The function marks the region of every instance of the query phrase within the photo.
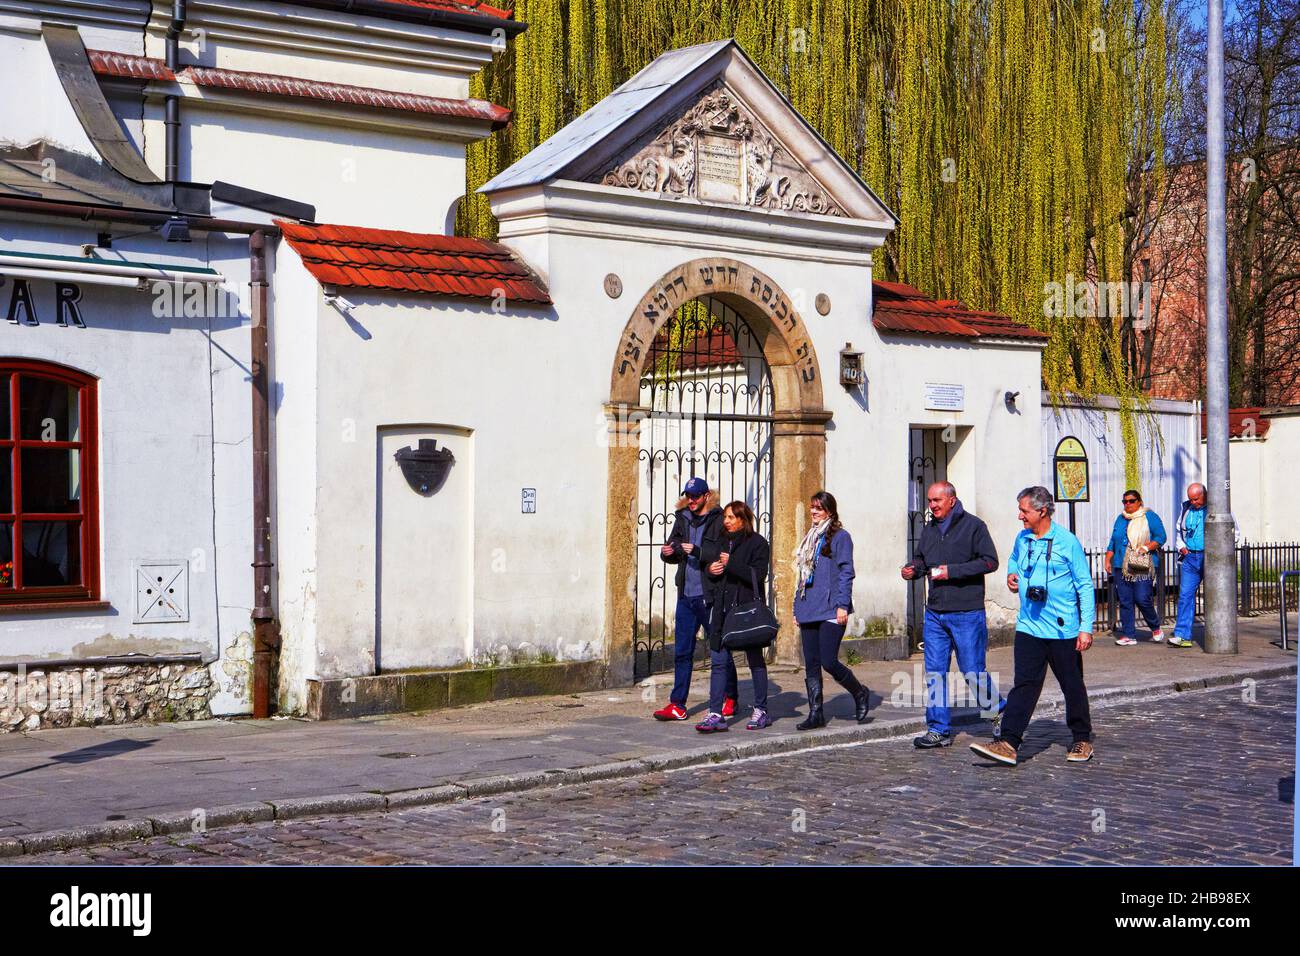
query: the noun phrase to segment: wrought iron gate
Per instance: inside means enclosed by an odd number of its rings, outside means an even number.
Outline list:
[[[636,679],[672,668],[674,619],[677,596],[673,580],[677,566],[662,562],[660,551],[670,533],[682,487],[691,476],[702,475],[720,496],[720,506],[737,499],[746,501],[756,514],[756,530],[771,541],[773,392],[770,373],[759,342],[740,314],[718,299],[703,296],[682,306],[651,343],[641,377],[640,405],[649,416],[640,427],[636,610],[634,642]]]
[[[926,489],[934,482],[947,480],[948,444],[942,440],[942,430],[934,428],[914,428],[909,429],[909,455],[908,560],[913,558],[928,511],[926,500]],[[918,578],[908,585],[907,634],[910,652],[915,652],[920,646],[923,639],[924,612],[927,594],[927,578]]]

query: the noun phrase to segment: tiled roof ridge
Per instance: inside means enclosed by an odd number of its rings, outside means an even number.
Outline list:
[[[486,119],[502,126],[512,113],[508,108],[477,98],[462,99],[388,90],[330,81],[298,78],[285,75],[188,64],[175,72],[162,60],[138,55],[102,50],[86,50],[94,73],[123,78],[192,83],[199,86],[219,87],[278,95],[295,96],[368,107]]]
[[[410,6],[428,9],[443,10],[496,17],[500,19],[513,19],[515,11],[493,6],[479,0],[387,0],[397,6]]]
[[[485,239],[347,225],[296,222],[279,218],[275,223],[310,273],[322,284],[342,287],[491,299],[500,296],[527,304],[550,304],[550,298],[539,276],[508,246]]]
[[[1016,319],[993,311],[974,309],[957,299],[934,300],[907,283],[873,280],[873,324],[882,331],[977,339],[1000,338],[1014,338],[1040,340],[1048,338],[1046,333]]]
[[[390,250],[408,248],[412,244],[423,245],[432,250],[441,251],[452,249],[459,251],[472,251],[480,255],[514,259],[515,255],[509,247],[481,238],[387,229],[388,228],[330,224],[305,224],[282,220],[280,224],[287,234],[316,244]]]

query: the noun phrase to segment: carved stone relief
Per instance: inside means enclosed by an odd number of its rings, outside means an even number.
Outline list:
[[[719,81],[692,108],[641,145],[633,155],[596,177],[602,184],[680,197],[831,216],[845,216],[844,211],[763,125]]]

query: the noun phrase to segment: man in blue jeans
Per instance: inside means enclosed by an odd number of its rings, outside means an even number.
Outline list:
[[[1201,483],[1193,483],[1187,487],[1187,499],[1183,504],[1176,526],[1178,551],[1180,564],[1178,609],[1173,638],[1168,642],[1172,647],[1187,648],[1195,646],[1192,640],[1196,594],[1204,577],[1204,561],[1205,489]],[[1234,518],[1234,538],[1239,537],[1239,529]]]
[[[927,684],[926,733],[912,741],[918,750],[951,746],[952,740],[947,684],[951,657],[955,650],[958,666],[982,711],[994,713],[995,734],[1005,704],[986,669],[987,634],[984,576],[998,569],[998,554],[985,523],[972,513],[965,511],[952,484],[938,481],[927,488],[927,503],[933,519],[923,528],[913,560],[900,569],[904,581],[930,575],[924,625],[924,658]]]
[[[704,477],[694,476],[685,484],[669,536],[661,551],[662,561],[677,565],[675,580],[678,595],[675,613],[675,678],[668,705],[653,713],[655,718],[663,721],[687,719],[686,703],[689,692],[697,638],[701,627],[708,629],[717,582],[704,572],[720,556],[723,540],[723,512],[716,492],[711,492]],[[723,715],[730,716],[735,713],[738,679],[733,660],[728,667]]]

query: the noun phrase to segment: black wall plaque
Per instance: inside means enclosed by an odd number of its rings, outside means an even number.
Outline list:
[[[455,460],[452,451],[446,448],[438,449],[436,439],[420,439],[416,450],[408,446],[398,451],[394,455],[410,487],[419,494],[428,497],[437,492],[443,485]]]

